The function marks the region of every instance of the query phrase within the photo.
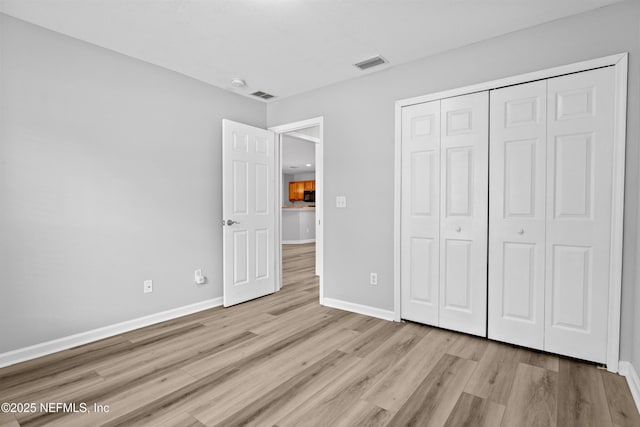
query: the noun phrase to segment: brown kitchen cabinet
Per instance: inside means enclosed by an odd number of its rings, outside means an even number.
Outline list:
[[[304,199],[304,182],[290,182],[289,185],[289,201],[293,202],[296,201],[303,201]]]
[[[293,202],[298,201],[304,201],[304,191],[315,191],[315,180],[310,180],[306,181],[297,181],[289,183],[289,201]]]

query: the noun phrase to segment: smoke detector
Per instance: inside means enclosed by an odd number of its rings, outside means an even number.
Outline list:
[[[241,88],[246,86],[246,84],[245,80],[238,78],[234,78],[231,82],[232,86],[236,88]]]

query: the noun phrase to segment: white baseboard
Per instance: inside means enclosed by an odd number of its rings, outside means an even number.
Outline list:
[[[38,344],[23,348],[14,350],[0,354],[0,368],[78,346],[158,323],[187,315],[222,305],[222,297],[216,298],[172,309],[111,325]]]
[[[280,243],[285,244],[300,244],[315,243],[316,241],[316,239],[308,239],[304,240],[284,240]]]
[[[330,307],[365,315],[382,319],[392,321],[394,320],[394,312],[377,308],[335,299],[324,297],[321,304]]]
[[[639,412],[640,412],[640,378],[637,372],[634,367],[630,362],[626,361],[619,361],[619,373],[624,376],[625,376],[632,395]]]

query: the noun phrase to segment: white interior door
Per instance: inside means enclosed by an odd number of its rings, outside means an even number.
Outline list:
[[[227,120],[223,120],[223,267],[223,306],[230,306],[275,292],[275,226],[276,222],[275,207],[275,155],[274,132]]]
[[[440,100],[406,107],[402,111],[402,164],[401,275],[401,318],[438,326],[439,268],[439,241],[440,145]]]
[[[610,253],[614,118],[614,68],[608,67],[548,80],[546,242],[546,307],[545,350],[602,363],[606,363]]]
[[[481,336],[486,336],[487,284],[488,171],[488,142],[489,104],[488,91],[445,99],[441,101],[441,135],[440,154],[441,158],[440,183],[440,289],[439,326]]]
[[[489,243],[488,338],[543,350],[544,340],[545,233],[546,155],[546,107],[547,81],[543,80],[490,91],[490,138]]]

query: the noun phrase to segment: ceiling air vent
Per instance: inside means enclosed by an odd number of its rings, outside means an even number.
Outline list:
[[[386,59],[381,56],[376,56],[374,57],[373,57],[355,64],[354,65],[362,70],[365,70],[388,62]]]
[[[262,91],[257,91],[253,93],[250,94],[252,95],[266,100],[267,99],[275,98],[274,97],[274,95],[269,94]]]

